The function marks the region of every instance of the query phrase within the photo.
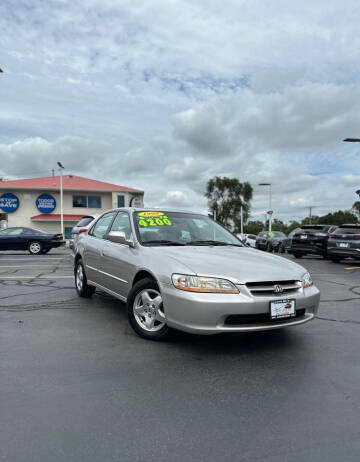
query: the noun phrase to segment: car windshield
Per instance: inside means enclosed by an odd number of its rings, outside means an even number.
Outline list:
[[[347,227],[339,228],[334,231],[334,234],[338,235],[351,234],[360,234],[360,226],[358,227]]]
[[[146,245],[232,245],[242,247],[244,246],[234,235],[208,217],[203,215],[198,214],[175,212],[144,211],[134,213],[134,222],[137,235],[141,244]]]

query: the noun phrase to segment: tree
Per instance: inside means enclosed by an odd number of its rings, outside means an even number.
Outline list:
[[[216,220],[220,223],[236,232],[240,231],[240,219],[241,207],[243,207],[243,214],[244,224],[247,220],[250,212],[250,203],[253,193],[253,189],[249,182],[240,183],[236,178],[221,177],[217,176],[208,181],[205,196],[208,200],[208,205],[211,213],[216,215]]]
[[[264,224],[262,221],[256,220],[258,221],[248,221],[246,225],[244,225],[244,233],[248,234],[252,234],[256,235],[260,232],[264,230]]]

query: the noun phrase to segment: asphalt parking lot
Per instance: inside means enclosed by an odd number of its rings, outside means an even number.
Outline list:
[[[323,295],[318,318],[307,325],[269,332],[202,337],[182,334],[169,343],[148,342],[136,336],[127,323],[124,307],[117,300],[98,292],[90,301],[78,298],[73,287],[72,261],[69,251],[54,249],[48,255],[32,256],[24,252],[4,252],[0,254],[0,362],[0,460],[13,462],[102,461],[127,461],[136,462],[159,461],[360,461],[360,262],[333,263],[317,258],[304,258],[299,262],[309,270]]]

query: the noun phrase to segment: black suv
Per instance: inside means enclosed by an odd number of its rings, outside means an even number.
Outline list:
[[[293,235],[292,240],[291,247],[289,251],[291,253],[297,258],[301,258],[303,255],[312,254],[323,256],[324,258],[328,258],[327,253],[327,246],[330,232],[331,233],[338,227],[330,225],[303,225],[298,232]]]
[[[360,224],[345,224],[340,226],[332,233],[330,235],[327,247],[328,257],[334,262],[340,262],[342,259],[350,257],[357,259],[360,259]]]

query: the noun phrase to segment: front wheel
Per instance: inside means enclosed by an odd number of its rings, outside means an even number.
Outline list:
[[[41,253],[42,253],[42,246],[41,242],[37,241],[33,241],[29,243],[28,249],[30,254],[33,255],[37,255]]]
[[[295,252],[293,254],[296,259],[298,259],[302,258],[303,255],[301,253]]]
[[[87,284],[87,279],[83,263],[81,259],[80,259],[76,262],[75,271],[75,284],[76,290],[79,296],[85,298],[90,298],[94,293],[96,288],[94,286],[90,285]]]
[[[127,300],[127,310],[129,323],[137,334],[144,338],[152,340],[164,340],[170,336],[172,329],[167,326],[162,298],[160,291],[155,281],[151,278],[146,278],[136,283],[131,290]]]

